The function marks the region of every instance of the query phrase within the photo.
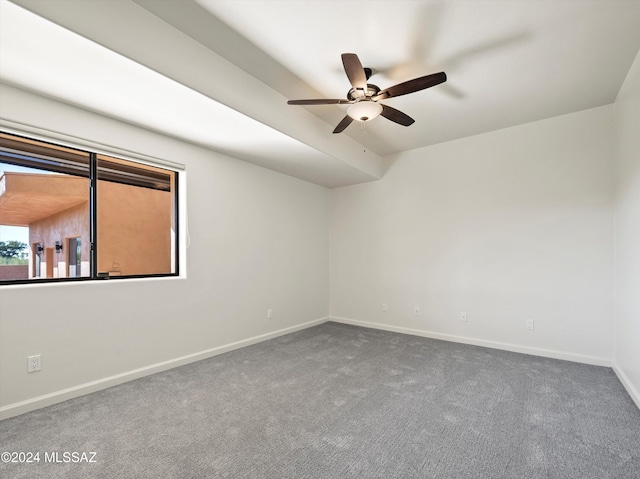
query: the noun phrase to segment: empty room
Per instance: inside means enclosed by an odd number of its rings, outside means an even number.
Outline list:
[[[640,469],[640,0],[473,1],[389,0],[0,0],[0,477],[5,478],[452,478],[639,478]]]

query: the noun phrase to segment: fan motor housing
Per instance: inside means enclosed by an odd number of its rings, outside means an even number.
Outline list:
[[[380,88],[373,84],[367,84],[367,89],[365,93],[365,98],[370,98],[376,95],[380,92]],[[361,99],[361,98],[352,87],[347,94],[347,98],[352,101]]]

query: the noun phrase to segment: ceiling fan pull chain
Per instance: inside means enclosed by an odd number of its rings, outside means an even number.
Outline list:
[[[364,122],[361,122],[361,131],[363,136],[362,141],[363,149],[363,153],[366,153],[365,139],[366,129],[366,122],[362,121]]]

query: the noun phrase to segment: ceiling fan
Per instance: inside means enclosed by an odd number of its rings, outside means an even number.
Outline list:
[[[341,57],[346,74],[352,86],[347,95],[347,99],[317,99],[289,100],[288,104],[297,105],[350,104],[347,114],[334,130],[333,134],[342,132],[354,120],[365,122],[369,121],[380,115],[400,125],[407,126],[413,124],[415,120],[402,112],[378,101],[416,92],[445,82],[447,78],[445,73],[441,72],[413,79],[382,90],[377,86],[367,82],[372,73],[371,69],[363,67],[357,55],[353,53],[343,53]]]

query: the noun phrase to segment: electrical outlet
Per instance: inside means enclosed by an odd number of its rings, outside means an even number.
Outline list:
[[[528,330],[534,330],[534,320],[532,319],[528,319],[526,320],[525,321],[525,329]]]
[[[382,310],[383,312],[387,312],[388,310],[388,304],[386,303],[382,303]]]
[[[421,315],[421,307],[417,306],[415,306],[414,309],[414,315],[419,316]]]
[[[465,312],[461,312],[460,315],[460,320],[464,322],[467,322],[467,313]]]
[[[267,312],[267,319],[272,319],[273,317],[273,309],[268,309]]]
[[[40,371],[41,369],[41,355],[33,355],[35,356],[30,356],[26,359],[28,359],[28,369],[27,371],[28,373]]]

